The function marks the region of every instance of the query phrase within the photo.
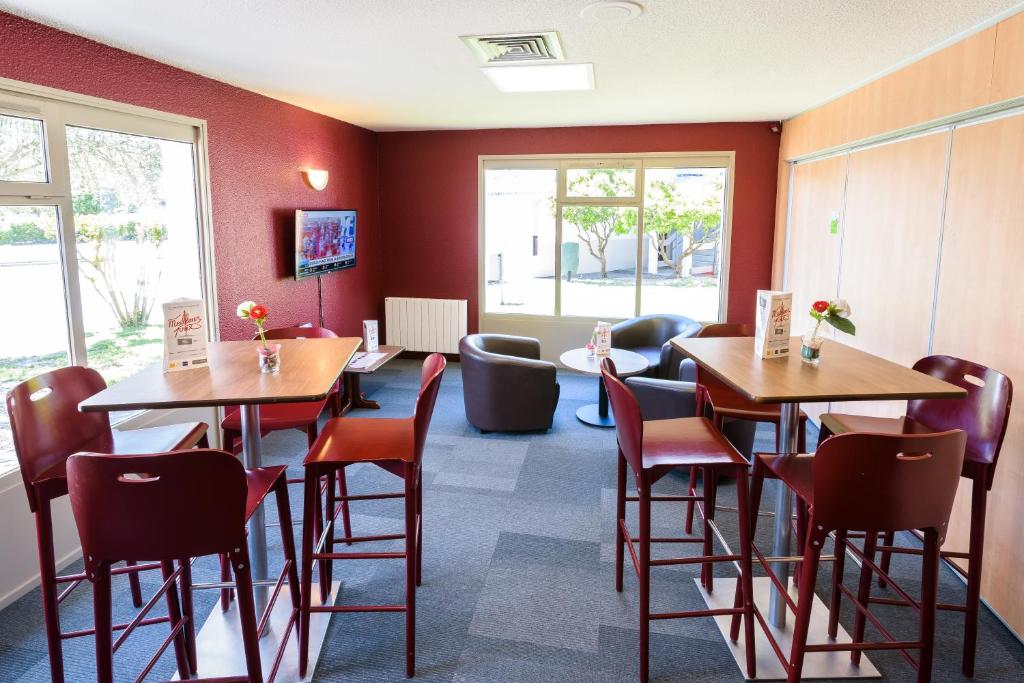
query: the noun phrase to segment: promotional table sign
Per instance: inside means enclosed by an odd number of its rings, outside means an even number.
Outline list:
[[[792,302],[792,292],[758,290],[757,295],[755,349],[761,358],[765,359],[785,356],[789,354]]]
[[[595,337],[596,355],[599,357],[605,357],[610,355],[611,347],[611,323],[599,321],[595,328]]]
[[[207,367],[207,324],[204,302],[199,299],[181,298],[163,304],[164,324],[164,340],[163,371],[168,372]]]
[[[368,352],[377,350],[379,344],[378,329],[378,321],[374,320],[363,320],[363,350]]]

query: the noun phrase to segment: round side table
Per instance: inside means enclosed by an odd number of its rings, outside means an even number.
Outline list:
[[[598,403],[586,405],[578,409],[576,415],[581,422],[595,427],[611,428],[615,426],[614,418],[609,411],[607,393],[601,375],[600,363],[603,356],[588,357],[586,348],[578,348],[564,352],[560,357],[561,364],[567,368],[584,373],[598,376]],[[642,355],[628,350],[612,348],[610,356],[615,364],[619,377],[623,378],[641,374],[649,368],[649,363]]]

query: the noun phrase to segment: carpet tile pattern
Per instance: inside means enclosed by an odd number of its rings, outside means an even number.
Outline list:
[[[560,372],[562,391],[554,428],[546,434],[480,434],[465,421],[459,365],[453,362],[445,374],[424,459],[424,579],[418,597],[417,680],[473,683],[489,681],[606,683],[636,680],[636,586],[627,566],[626,591],[617,594],[613,586],[615,451],[614,431],[585,427],[574,418],[576,409],[596,399],[595,379]],[[314,680],[366,682],[403,681],[403,620],[396,614],[335,614]],[[742,681],[711,619],[653,622],[652,681]],[[39,594],[34,590],[0,613],[0,681],[41,682],[49,680]],[[335,579],[342,580],[341,603],[399,602],[403,599],[404,571],[401,561],[335,562]],[[986,610],[981,619],[976,681],[1024,681],[1024,646]],[[381,411],[359,411],[366,416],[408,416],[418,387],[418,362],[399,359],[364,381],[364,390],[384,406]],[[694,585],[697,567],[658,567],[653,572],[652,609],[698,609],[702,604]],[[939,613],[934,680],[960,681],[960,624],[959,614]],[[398,532],[402,524],[401,500],[353,503],[353,526],[358,535]],[[139,630],[115,656],[118,680],[131,680],[166,631],[162,625]],[[299,431],[269,435],[264,448],[267,464],[287,463],[298,477],[306,438]],[[64,642],[67,681],[91,681],[94,674],[91,638]],[[350,492],[400,491],[399,480],[369,465],[349,468]],[[91,590],[84,584],[63,604],[62,617],[65,629],[91,626]],[[683,504],[655,504],[653,528],[658,536],[681,533]],[[870,656],[889,681],[912,681],[914,675],[897,653]],[[898,634],[913,635],[916,621],[906,610],[886,608],[879,612]],[[940,599],[962,601],[965,587],[946,567],[941,574]],[[912,559],[894,561],[894,573],[915,590],[917,571]],[[656,493],[683,492],[686,475],[671,475],[657,484]],[[207,558],[196,562],[196,581],[216,580],[216,562]],[[165,655],[150,680],[167,679],[173,674],[173,656]],[[726,537],[736,539],[735,513],[718,514]],[[197,615],[212,610],[216,596],[208,591],[197,595]],[[770,429],[758,433],[758,447],[769,451],[774,443]],[[131,618],[127,599],[115,600],[115,616]],[[301,487],[291,487],[291,505],[299,519]],[[272,532],[268,538],[272,560],[280,557],[280,542]],[[724,506],[734,500],[733,488],[727,484],[719,495]],[[757,536],[766,548],[768,519],[763,522]],[[829,569],[822,569],[819,594],[829,579]],[[853,611],[845,609],[842,623],[851,624]],[[152,592],[157,578],[148,576],[144,585]],[[768,510],[773,496],[769,489],[763,506]]]

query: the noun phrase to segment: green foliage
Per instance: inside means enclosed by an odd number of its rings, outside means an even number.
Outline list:
[[[92,192],[86,192],[73,197],[73,211],[76,216],[93,215],[101,213],[103,208]]]
[[[167,226],[161,223],[140,223],[136,221],[114,222],[112,218],[97,214],[92,218],[76,220],[77,240],[79,244],[78,254],[82,276],[87,279],[111,309],[122,330],[133,330],[147,324],[155,302],[153,297],[161,274],[158,268],[149,267],[168,236]],[[117,256],[117,245],[133,241],[137,246],[136,257],[144,261],[130,264],[138,268],[132,291],[125,291],[121,284],[122,280],[118,274],[118,267],[125,260]],[[155,277],[150,276],[155,269]]]
[[[606,247],[612,236],[633,234],[637,227],[637,211],[627,208],[604,206],[585,205],[581,206],[568,206],[563,209],[563,221],[575,226],[580,240],[585,245],[592,256],[600,261],[602,278],[607,278]],[[568,195],[584,197],[615,197],[632,196],[635,191],[635,174],[623,170],[598,168],[589,170],[577,176],[568,183]]]
[[[685,195],[677,183],[661,180],[652,180],[647,183],[644,214],[644,229],[658,251],[661,259],[673,267],[676,278],[681,277],[684,259],[702,246],[718,242],[722,219],[722,185],[714,182],[713,191],[702,199]],[[681,241],[672,254],[672,242]]]
[[[855,335],[856,331],[854,323],[847,318],[843,318],[831,316],[827,318],[827,322],[837,329],[847,334]]]
[[[817,321],[812,336],[817,336],[819,327],[826,322],[836,329],[850,335],[856,335],[856,329],[854,323],[849,319],[850,313],[850,305],[843,299],[836,299],[827,302],[827,306],[820,312],[813,307],[808,313]],[[814,306],[825,302],[816,302]]]
[[[0,245],[52,244],[56,242],[56,234],[48,234],[45,230],[34,223],[19,223],[11,225],[9,229],[0,231]]]

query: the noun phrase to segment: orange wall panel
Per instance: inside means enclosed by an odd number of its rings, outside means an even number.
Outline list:
[[[1024,182],[1024,116],[1016,116],[958,129],[954,132],[935,326],[934,351],[972,359],[1008,374],[1017,387],[1024,386],[1024,316],[1020,295],[1020,265],[1024,260],[1024,237],[1019,220],[1024,214],[1024,194],[1019,190]],[[988,504],[982,595],[1018,633],[1024,633],[1024,600],[1020,598],[1019,575],[1024,562],[1024,546],[1021,542],[1021,521],[1024,517],[1024,413],[1018,404],[1011,417]],[[949,531],[950,545],[967,548],[969,491],[962,486]]]
[[[784,126],[792,129],[791,135],[783,149],[784,158],[788,159],[864,139],[949,116],[1007,98],[993,99],[992,85],[997,33],[1011,19],[976,34],[812,110],[786,121]],[[998,67],[1024,79],[1020,55],[1024,50],[1020,40],[1004,49],[1006,64]],[[1012,37],[1004,41],[1010,45]]]
[[[991,102],[997,102],[1017,97],[1024,96],[1024,12],[1001,22],[997,27],[992,83]]]

